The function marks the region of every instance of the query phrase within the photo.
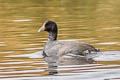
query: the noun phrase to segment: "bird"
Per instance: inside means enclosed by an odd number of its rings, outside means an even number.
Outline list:
[[[58,27],[55,21],[50,20],[46,20],[42,25],[42,27],[37,31],[40,32],[44,31],[48,32],[48,41],[46,43],[44,47],[43,52],[44,55],[49,57],[50,56],[57,56],[62,57],[66,55],[79,56],[85,56],[89,54],[95,54],[100,51],[98,50],[100,49],[98,49],[91,45],[87,43],[75,41],[70,41],[64,40],[66,41],[62,40],[57,40],[58,32]]]

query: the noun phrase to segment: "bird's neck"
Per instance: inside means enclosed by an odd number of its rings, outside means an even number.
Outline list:
[[[48,41],[53,41],[57,40],[57,32],[49,32],[48,35]]]

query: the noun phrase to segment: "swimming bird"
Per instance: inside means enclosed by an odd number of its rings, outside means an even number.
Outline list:
[[[78,56],[86,56],[88,54],[93,54],[98,52],[99,50],[94,47],[91,45],[86,43],[74,41],[65,41],[57,40],[58,28],[57,24],[56,23],[56,22],[49,20],[48,20],[44,22],[42,26],[38,31],[39,32],[44,31],[48,32],[48,40],[45,45],[43,51],[44,55],[49,56],[53,56],[55,55],[61,57],[65,55],[70,55],[70,54]]]

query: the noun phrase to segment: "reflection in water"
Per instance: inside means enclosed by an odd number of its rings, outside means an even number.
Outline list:
[[[15,22],[22,22],[29,21],[33,21],[29,19],[25,19],[23,20],[12,20]]]
[[[87,55],[86,57],[90,58],[91,59],[92,57],[92,61],[94,60],[94,65],[93,62],[89,63],[90,62],[86,61],[85,57],[67,55],[67,56],[60,57],[55,55],[49,56],[45,56],[47,55],[43,54],[43,51],[38,51],[40,52],[36,52],[31,54],[18,55],[8,56],[9,57],[13,57],[17,58],[22,57],[26,57],[34,59],[36,58],[41,59],[39,58],[44,58],[44,59],[47,63],[47,68],[48,68],[47,70],[49,74],[49,75],[53,75],[58,73],[59,71],[59,75],[62,71],[61,70],[65,71],[63,70],[65,69],[61,69],[61,67],[65,67],[66,69],[64,70],[72,70],[72,71],[76,70],[76,67],[81,70],[80,67],[77,66],[83,66],[85,67],[81,67],[86,70],[90,69],[94,69],[98,68],[99,69],[104,68],[104,69],[108,68],[112,69],[110,68],[118,68],[120,67],[119,65],[115,65],[116,64],[119,64],[120,58],[119,59],[120,55],[120,51],[111,51],[99,52],[95,55]],[[14,62],[8,64],[17,64],[30,63],[28,62],[17,62],[13,63]],[[105,65],[101,65],[104,63],[105,64],[113,64],[113,63],[110,62],[114,62],[114,64],[114,65]],[[95,64],[96,63],[102,63],[102,64]],[[5,64],[4,62],[3,64]],[[73,66],[74,64],[74,68]],[[109,60],[109,63],[108,62]],[[87,65],[89,66],[86,66]],[[70,67],[67,67],[68,66]]]
[[[57,69],[58,65],[58,56],[51,56],[47,57],[46,55],[45,60],[48,64],[48,69],[49,75],[53,75],[58,73]]]
[[[97,56],[94,55],[96,54],[92,55],[94,54],[89,54],[85,56],[81,56],[77,55],[76,56],[66,55],[62,56],[62,57],[57,55],[47,56],[44,52],[43,50],[43,55],[45,60],[48,64],[48,71],[50,75],[53,75],[58,73],[57,68],[59,67],[57,66],[63,65],[61,66],[66,65],[77,65],[90,64],[94,63],[96,62],[92,59]]]

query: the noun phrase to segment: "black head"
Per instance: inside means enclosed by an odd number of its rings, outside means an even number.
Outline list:
[[[52,21],[48,20],[50,21],[45,21],[42,26],[38,31],[38,32],[45,31],[49,32],[53,32],[57,33],[58,29],[57,28],[57,24],[53,21]]]

